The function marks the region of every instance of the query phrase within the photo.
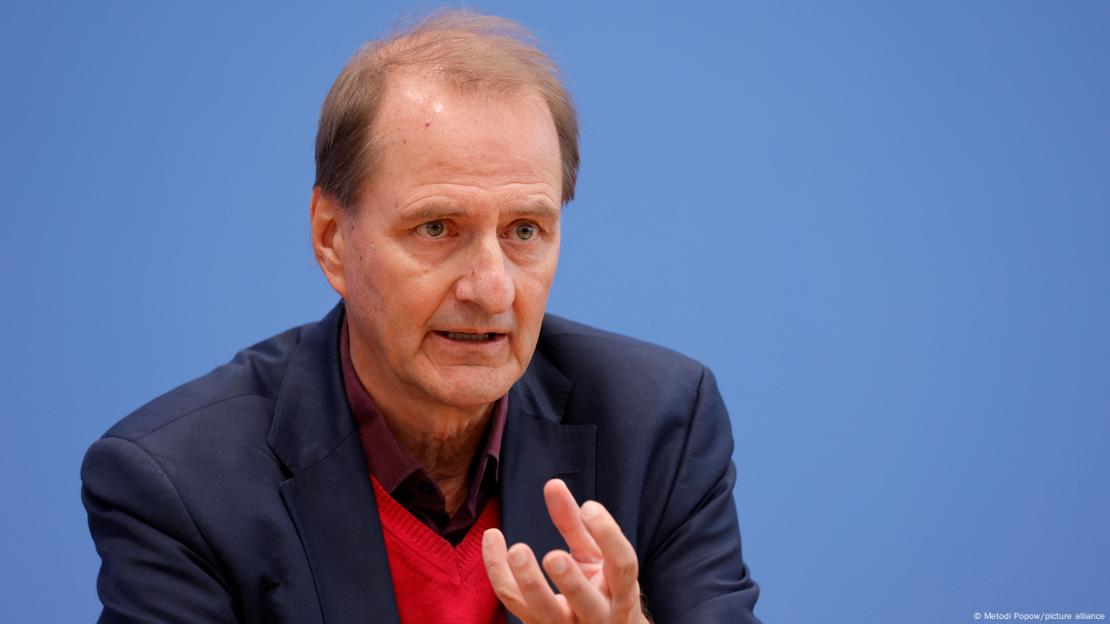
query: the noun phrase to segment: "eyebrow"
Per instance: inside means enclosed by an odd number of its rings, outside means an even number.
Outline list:
[[[466,216],[467,212],[465,209],[455,206],[433,203],[403,211],[400,217],[405,221],[428,221]],[[530,216],[542,219],[557,220],[561,211],[544,202],[535,202],[514,207],[507,212],[515,217],[524,216]]]
[[[406,210],[401,213],[401,218],[405,221],[428,221],[464,216],[466,211],[458,207],[439,204],[427,204],[410,210]]]
[[[560,210],[544,202],[538,202],[527,204],[516,207],[508,212],[516,216],[531,216],[543,219],[556,220],[560,217]]]

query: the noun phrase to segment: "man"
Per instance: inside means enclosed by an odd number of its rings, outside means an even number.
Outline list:
[[[752,622],[757,590],[742,560],[732,489],[734,480],[727,415],[710,372],[673,352],[560,319],[544,312],[559,253],[561,207],[572,198],[578,163],[576,114],[551,64],[510,21],[461,13],[440,13],[405,33],[365,48],[348,63],[324,101],[317,140],[317,178],[310,210],[316,260],[342,301],[323,321],[289,331],[240,352],[230,363],[151,402],[123,420],[90,448],[82,470],[83,496],[102,565],[98,586],[106,622],[428,622],[648,622]]]

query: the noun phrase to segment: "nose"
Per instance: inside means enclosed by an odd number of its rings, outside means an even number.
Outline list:
[[[454,293],[457,300],[475,304],[488,314],[499,314],[510,310],[515,299],[515,287],[508,263],[497,236],[493,235],[473,241],[465,265],[465,273],[455,282]]]

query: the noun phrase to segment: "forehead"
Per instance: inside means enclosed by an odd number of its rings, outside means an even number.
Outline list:
[[[400,74],[389,79],[373,128],[378,155],[375,178],[385,182],[420,174],[470,177],[495,183],[502,179],[519,178],[521,182],[558,182],[561,172],[558,140],[552,116],[543,98],[536,92],[526,89],[505,93],[464,92],[432,76]]]

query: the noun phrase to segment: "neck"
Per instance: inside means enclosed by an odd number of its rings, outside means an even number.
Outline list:
[[[401,444],[427,469],[442,489],[445,480],[461,480],[464,487],[473,458],[483,438],[492,414],[492,405],[486,405],[473,412],[463,412],[456,410],[427,411],[423,409],[410,410],[403,406],[377,404],[391,431]]]
[[[465,503],[469,487],[470,467],[482,441],[492,413],[492,404],[471,412],[453,409],[435,409],[429,405],[423,408],[391,403],[378,403],[375,396],[375,401],[391,432],[413,457],[429,472],[445,498],[445,510],[450,517]]]
[[[473,460],[483,439],[493,412],[494,403],[462,407],[447,405],[425,396],[415,396],[405,388],[392,388],[387,384],[376,384],[372,357],[369,361],[353,340],[349,344],[353,367],[361,382],[373,398],[375,405],[396,439],[431,475],[446,499],[446,512],[452,515],[464,501],[468,490],[468,477]]]

